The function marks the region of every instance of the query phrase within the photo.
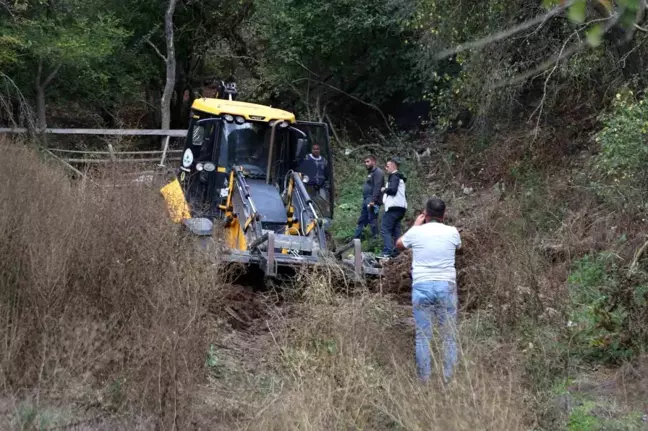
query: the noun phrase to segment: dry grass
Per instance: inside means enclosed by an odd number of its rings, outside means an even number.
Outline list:
[[[163,425],[168,429],[192,423],[191,406],[194,385],[202,379],[207,342],[206,313],[208,300],[224,283],[213,266],[216,262],[194,251],[189,241],[169,224],[155,189],[146,188],[101,189],[73,184],[60,169],[45,163],[34,153],[12,143],[0,145],[3,156],[0,162],[0,255],[0,388],[6,396],[31,401],[31,408],[37,411],[49,403],[75,404],[82,410],[89,409],[94,414],[136,414],[147,423]]]
[[[484,366],[482,362],[491,352],[465,352],[455,382],[446,388],[436,381],[429,385],[421,385],[414,376],[413,329],[405,323],[402,308],[395,309],[393,303],[377,296],[364,296],[358,299],[341,301],[337,304],[304,306],[301,312],[308,315],[295,317],[294,323],[288,325],[288,336],[278,330],[280,355],[283,371],[291,376],[283,390],[267,400],[254,421],[254,429],[511,429],[522,429],[526,419],[514,371],[505,367],[498,369]]]
[[[6,143],[1,146],[0,233],[0,427],[26,428],[81,423],[81,429],[483,429],[527,429],[537,422],[538,395],[529,390],[530,367],[548,376],[555,371],[551,350],[519,350],[515,336],[505,336],[522,322],[541,322],[548,308],[559,307],[566,272],[527,230],[514,228],[510,220],[523,219],[518,203],[495,204],[487,194],[462,211],[471,213],[470,220],[463,217],[466,254],[461,257],[460,305],[473,311],[460,321],[461,356],[456,379],[448,388],[436,381],[424,386],[417,381],[414,368],[414,331],[409,318],[407,262],[401,262],[381,291],[400,295],[401,303],[379,293],[381,286],[361,286],[336,267],[325,266],[311,273],[299,273],[294,286],[267,293],[268,300],[231,285],[215,258],[196,252],[192,242],[169,223],[156,187],[101,188],[71,183],[64,173],[23,148]],[[579,253],[585,232],[576,221],[563,224],[569,253]]]
[[[276,390],[265,396],[255,405],[245,423],[253,429],[496,429],[521,430],[530,417],[524,410],[523,393],[518,382],[516,357],[511,350],[479,341],[481,325],[475,320],[463,323],[461,330],[462,345],[467,347],[461,358],[456,380],[447,388],[437,381],[427,385],[419,383],[414,368],[414,329],[409,320],[411,309],[398,304],[384,296],[366,293],[348,296],[325,292],[331,289],[325,274],[308,278],[307,290],[312,292],[287,316],[277,316],[268,322],[269,331],[267,349],[269,368],[266,373],[281,377]]]

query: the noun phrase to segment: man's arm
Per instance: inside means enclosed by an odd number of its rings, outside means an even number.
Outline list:
[[[329,165],[327,160],[325,158],[324,161],[324,179],[326,183],[329,182],[330,178],[329,173]]]
[[[300,160],[299,164],[295,170],[303,175],[305,175],[309,177],[309,181],[312,174],[310,164],[308,158],[309,157],[307,157]]]
[[[463,251],[461,238],[458,229],[456,232],[455,239],[456,253],[459,254],[463,254]]]
[[[384,176],[382,171],[377,169],[373,175],[373,189],[371,201],[373,203],[380,202],[381,189],[384,183]]]
[[[396,241],[395,247],[400,250],[404,250],[411,247],[415,238],[415,233],[413,228],[419,226],[423,225],[425,222],[425,214],[420,214],[416,219],[411,228],[403,235]]]
[[[384,193],[390,196],[395,196],[397,193],[400,180],[399,176],[394,174],[389,177],[387,186],[384,190]]]
[[[404,235],[403,235],[396,241],[395,248],[396,248],[401,251],[406,249],[407,248],[404,243],[403,240]]]

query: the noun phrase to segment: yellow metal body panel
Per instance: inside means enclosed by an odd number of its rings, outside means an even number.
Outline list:
[[[184,219],[191,218],[188,205],[178,179],[177,178],[163,187],[159,190],[165,199],[170,216],[173,222],[179,223]]]
[[[229,248],[241,250],[247,250],[247,242],[244,234],[241,228],[238,218],[234,218],[225,228],[225,239],[227,244]]]
[[[240,102],[235,100],[211,99],[204,97],[195,100],[191,107],[196,110],[216,115],[228,114],[241,116],[248,120],[270,121],[271,120],[284,120],[294,124],[295,121],[295,114],[281,109],[273,108],[263,105],[257,105],[256,103]]]
[[[230,114],[234,116],[241,116],[249,120],[269,121],[272,120],[284,120],[293,123],[296,121],[293,113],[263,105],[260,105],[246,102],[232,101],[222,99],[206,98],[199,98],[194,100],[192,105],[192,109],[198,110],[206,113],[210,113],[215,115]]]
[[[238,218],[233,213],[232,201],[234,189],[234,172],[233,169],[230,173],[229,178],[228,195],[226,203],[223,209],[226,211],[226,218],[231,221],[225,225],[225,240],[228,247],[232,249],[245,250],[247,249],[247,241]]]

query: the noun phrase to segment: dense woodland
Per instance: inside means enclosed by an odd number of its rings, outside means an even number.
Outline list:
[[[44,127],[186,128],[190,104],[215,78],[237,80],[240,98],[294,111],[298,118],[328,122],[332,132],[337,190],[334,238],[346,242],[355,229],[364,171],[361,160],[370,151],[381,159],[398,154],[408,179],[409,223],[428,196],[439,195],[449,204],[448,222],[460,228],[465,252],[458,259],[461,354],[461,369],[453,385],[418,386],[414,377],[408,254],[389,262],[385,278],[358,285],[327,266],[300,276],[289,286],[256,295],[241,287],[213,256],[196,254],[194,245],[169,227],[157,188],[94,189],[90,183],[71,181],[67,172],[33,148],[53,143],[31,137],[29,141],[0,137],[0,205],[0,429],[46,429],[78,424],[87,429],[368,429],[645,430],[648,422],[648,274],[646,229],[648,217],[648,103],[644,100],[648,76],[648,14],[644,0],[131,0],[0,0],[0,127],[27,127],[36,134]],[[64,145],[89,148],[106,142],[72,139]]]
[[[243,98],[296,111],[302,118],[328,120],[357,134],[373,125],[389,132],[394,122],[403,129],[428,125],[443,131],[449,123],[466,126],[476,121],[487,129],[514,121],[534,121],[541,126],[575,110],[596,109],[609,102],[611,92],[624,85],[641,88],[644,68],[644,4],[638,0],[612,1],[523,1],[449,2],[436,0],[342,1],[287,1],[263,0],[221,1],[87,2],[64,0],[52,2],[3,1],[0,11],[0,62],[3,123],[59,126],[69,124],[116,127],[126,124],[152,128],[161,125],[160,103],[167,78],[167,33],[165,17],[172,21],[174,73],[170,120],[172,128],[186,127],[188,106],[209,79],[235,77]]]

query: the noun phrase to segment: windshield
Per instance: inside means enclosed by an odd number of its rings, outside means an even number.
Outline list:
[[[228,168],[234,166],[242,166],[250,177],[264,179],[266,175],[271,133],[271,127],[266,123],[258,123],[248,122],[241,124],[223,122],[222,141],[226,150],[220,154],[225,158],[222,161]]]

